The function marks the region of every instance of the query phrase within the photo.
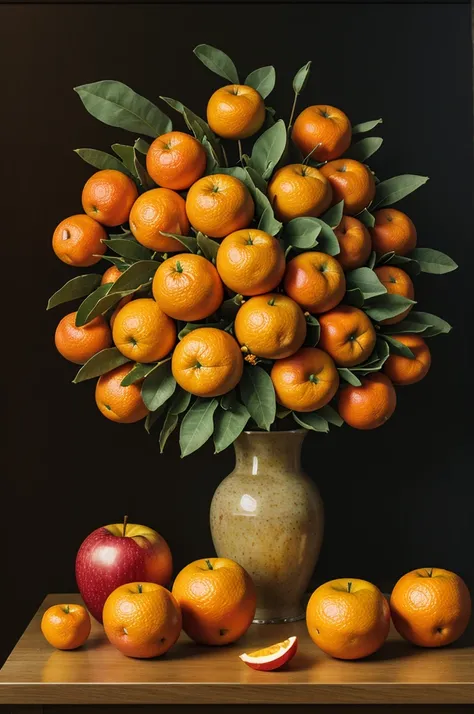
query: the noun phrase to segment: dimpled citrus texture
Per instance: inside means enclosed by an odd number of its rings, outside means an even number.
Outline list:
[[[135,300],[122,308],[115,318],[113,329],[113,340],[116,346],[127,358],[142,363],[156,362],[170,353],[176,341],[176,326],[173,320],[163,312],[153,299],[144,298]]]
[[[341,222],[334,230],[336,236],[340,247],[340,251],[336,258],[344,271],[352,270],[364,266],[367,262],[372,250],[372,244],[370,234],[368,230],[364,224],[356,218],[349,216],[343,216]]]
[[[338,109],[329,105],[313,105],[303,110],[296,118],[292,132],[292,139],[304,157],[311,155],[311,160],[319,162],[326,161],[340,157],[350,146],[352,133],[351,124],[345,113]]]
[[[232,233],[223,240],[218,250],[216,264],[217,270],[222,280],[226,286],[238,293],[249,296],[257,295],[273,290],[280,282],[285,271],[286,264],[283,250],[278,240],[263,231],[255,229],[245,229]]]
[[[120,277],[121,277],[122,273],[115,265],[113,265],[105,271],[102,277],[101,281],[101,285],[113,283]]]
[[[318,217],[331,205],[332,193],[331,185],[323,174],[318,169],[302,164],[292,164],[283,167],[275,173],[268,186],[268,195],[277,217],[281,221],[288,222],[294,218],[303,216]]]
[[[41,625],[41,630],[44,636],[51,646],[61,650],[71,650],[80,647],[87,639],[90,633],[91,627],[91,622],[90,617],[87,611],[83,606],[76,604],[59,604],[51,607],[46,610],[42,618]]]
[[[256,592],[251,578],[241,566],[231,560],[223,558],[210,558],[206,560],[198,560],[185,567],[176,577],[172,591],[182,609],[183,629],[195,642],[210,645],[223,645],[234,642],[244,634],[252,622],[256,607]]]
[[[366,581],[357,579],[337,579],[324,584],[315,591],[308,602],[306,620],[310,637],[324,652],[333,657],[348,660],[363,658],[377,651],[383,644],[387,638],[390,626],[390,610],[387,600],[376,586]]]
[[[396,405],[396,393],[391,381],[384,374],[376,373],[360,378],[361,386],[345,386],[340,391],[338,401],[338,412],[345,422],[354,428],[365,430],[376,428],[384,424],[394,412]]]
[[[386,289],[388,294],[393,294],[402,296],[407,298],[413,300],[415,295],[413,282],[408,274],[403,270],[395,266],[387,265],[378,266],[374,271],[379,279]],[[381,324],[395,324],[401,322],[408,314],[412,308],[412,304],[409,307],[398,315],[381,321]]]
[[[392,353],[383,365],[383,371],[395,385],[409,385],[417,382],[424,378],[430,369],[431,361],[431,354],[428,346],[423,338],[415,334],[402,334],[400,335],[395,335],[395,339],[410,349],[414,356],[414,359],[408,358],[401,355]]]
[[[327,404],[334,396],[339,385],[339,375],[332,359],[328,354],[317,348],[308,347],[301,349],[290,357],[276,361],[271,371],[271,377],[275,390],[278,402],[288,409],[301,412],[310,412],[318,409]]]
[[[328,179],[332,187],[333,197],[332,201],[334,205],[344,199],[344,213],[350,215],[354,215],[360,212],[370,204],[375,195],[375,183],[373,175],[365,165],[353,159],[337,159],[326,164],[320,169],[321,173]]]
[[[452,643],[462,635],[469,623],[471,612],[471,598],[467,586],[459,576],[447,570],[436,568],[423,568],[406,573],[396,584],[391,594],[390,605],[394,626],[402,637],[417,645],[425,647],[438,647]]]
[[[94,355],[102,350],[112,346],[112,338],[109,326],[106,321],[102,316],[98,316],[84,326],[76,327],[75,323],[77,312],[72,312],[62,318],[56,329],[55,336],[55,345],[60,354],[66,359],[76,364],[84,364]]]
[[[186,210],[189,221],[196,230],[214,238],[222,238],[237,230],[248,227],[252,220],[254,213],[254,202],[246,186],[239,180],[232,176],[224,174],[215,174],[202,178],[191,186],[186,198]]]
[[[284,281],[284,287],[287,294],[307,311],[315,314],[326,312],[340,303],[344,296],[346,287],[345,277],[342,268],[336,259],[324,253],[318,252],[307,252],[300,254],[291,260],[287,266]]]
[[[103,611],[103,623],[105,632],[111,643],[125,655],[138,658],[148,658],[160,656],[169,650],[177,640],[180,634],[182,623],[180,608],[172,594],[162,586],[154,583],[140,583],[136,582],[121,586],[111,593],[105,603]]]
[[[417,234],[415,226],[409,217],[401,211],[391,208],[385,208],[374,212],[375,224],[370,230],[374,250],[379,254],[382,254],[393,251],[398,255],[406,255],[412,251],[416,246],[417,242]]]
[[[157,188],[143,193],[135,202],[130,214],[130,229],[137,241],[146,247],[154,251],[168,252],[183,251],[183,245],[177,240],[161,234],[163,233],[173,233],[179,235],[187,236],[189,232],[189,222],[186,215],[184,199],[177,193],[167,188]]]
[[[220,306],[223,300],[223,285],[216,269],[211,262],[201,256],[183,253],[168,259],[161,264],[155,274],[152,285],[153,296],[162,310],[169,316],[179,320],[194,321],[203,319],[214,313]]]
[[[101,376],[96,385],[95,397],[98,408],[105,417],[112,421],[120,423],[133,423],[146,417],[149,412],[142,400],[141,393],[141,385],[139,381],[125,387],[121,386],[122,381],[132,368],[133,364],[127,363]]]
[[[183,132],[173,131],[162,135],[154,140],[149,149],[146,156],[146,165],[149,175],[159,186],[176,190],[183,190],[188,188],[204,174],[206,167],[206,154],[202,144],[193,137]]]
[[[210,97],[207,108],[207,117],[210,128],[219,136],[229,139],[242,139],[252,136],[261,128],[265,119],[265,107],[264,102],[260,94],[250,86],[233,84],[220,88]]]
[[[85,214],[77,214],[63,220],[56,228],[53,235],[52,246],[56,255],[62,262],[75,267],[87,267],[95,264],[100,261],[107,248],[102,242],[108,237],[106,232],[102,225]]]
[[[92,218],[107,226],[114,227],[128,221],[131,208],[138,196],[138,190],[133,180],[120,171],[107,169],[94,173],[84,186],[82,194],[82,203],[84,211]]]
[[[177,345],[173,353],[172,362],[172,372],[175,379],[180,386],[187,391],[197,396],[206,397],[214,397],[227,393],[237,385],[242,375],[243,369],[243,357],[237,342],[230,334],[222,330],[204,327],[193,330],[184,337]]]
[[[234,329],[237,340],[243,346],[252,354],[262,358],[279,359],[293,355],[302,345],[306,335],[306,320],[300,307],[290,298],[285,295],[274,293],[267,294],[250,298],[240,308],[234,321]]]
[[[355,366],[365,361],[370,355],[375,347],[376,335],[372,322],[363,311],[351,306],[340,305],[318,317],[320,325],[320,335],[319,346],[330,355],[338,366],[345,367]]]

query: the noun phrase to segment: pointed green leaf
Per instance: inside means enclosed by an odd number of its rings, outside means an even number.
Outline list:
[[[451,331],[452,327],[448,322],[437,316],[429,313],[416,311],[411,311],[407,320],[402,321],[400,325],[409,321],[412,325],[427,326],[422,334],[423,338],[436,336],[440,334],[447,334]],[[399,325],[395,325],[391,327],[399,327]],[[391,332],[391,330],[385,330],[385,332]]]
[[[202,233],[198,232],[196,237],[197,241],[197,245],[205,257],[212,262],[215,263],[216,258],[219,247],[218,243]]]
[[[456,270],[458,266],[448,255],[436,250],[428,248],[416,248],[410,253],[410,258],[418,262],[422,272],[434,274],[444,274]]]
[[[369,299],[387,293],[385,286],[381,282],[374,271],[367,267],[362,267],[353,270],[346,273],[346,280],[348,288],[359,288],[365,299]]]
[[[133,154],[133,162],[135,173],[138,179],[139,183],[145,191],[154,188],[156,185],[148,173],[145,167],[140,160],[138,153],[138,150],[134,149]]]
[[[430,325],[411,320],[410,317],[392,325],[385,325],[381,326],[381,336],[387,335],[408,334],[420,334],[424,337],[426,332],[432,329]],[[411,310],[410,315],[414,313]]]
[[[386,294],[375,297],[366,302],[363,309],[372,319],[378,322],[394,317],[400,314],[412,305],[416,304],[416,301],[407,298],[401,295],[385,293]]]
[[[211,436],[214,429],[213,416],[218,404],[218,399],[197,399],[189,410],[185,415],[181,424],[180,433],[180,437],[181,457],[185,457],[201,447]]]
[[[428,181],[428,177],[407,174],[394,177],[381,182],[376,186],[376,194],[373,202],[370,206],[372,210],[392,205],[411,193],[423,185]]]
[[[88,318],[89,314],[99,301],[101,299],[108,294],[113,284],[111,282],[98,287],[84,299],[77,311],[75,322],[76,326],[83,326],[89,321]]]
[[[324,418],[329,423],[339,427],[343,425],[344,421],[337,411],[333,407],[328,404],[317,410],[316,414]]]
[[[150,411],[154,411],[164,404],[174,393],[176,386],[176,382],[171,371],[171,360],[166,360],[153,369],[144,380],[141,391],[142,399],[146,406]]]
[[[113,265],[115,265],[119,270],[124,271],[130,267],[133,262],[134,261],[126,260],[122,257],[115,256],[109,255],[103,255],[102,258]]]
[[[233,84],[239,84],[239,79],[236,67],[230,58],[222,51],[212,46],[205,44],[200,44],[194,48],[194,53],[207,68],[218,75],[226,79]]]
[[[321,225],[316,219],[309,217],[300,217],[290,220],[284,227],[282,236],[286,245],[290,245],[296,248],[303,249],[312,249],[318,245],[318,237],[321,231]]]
[[[231,391],[223,395],[220,400],[220,407],[225,410],[231,409],[237,402],[237,399],[235,390],[231,390]]]
[[[291,410],[277,405],[276,412],[276,418],[280,419],[284,419],[285,418],[290,414],[291,414]]]
[[[370,267],[368,268],[372,269],[374,268],[376,263],[377,255],[375,251],[372,251],[367,262],[367,267]]]
[[[366,209],[363,210],[363,211],[358,214],[357,214],[356,218],[362,222],[367,228],[371,228],[374,227],[375,223],[375,218],[372,213],[371,213]]]
[[[237,402],[229,410],[219,409],[216,415],[215,420],[214,437],[215,453],[218,453],[230,446],[243,431],[250,417],[249,413],[245,406]]]
[[[173,433],[178,423],[179,419],[178,415],[172,413],[168,410],[163,426],[160,433],[159,439],[160,453],[163,453],[166,443],[169,437]]]
[[[240,390],[243,402],[252,418],[257,424],[261,428],[269,431],[271,424],[275,421],[276,403],[274,387],[270,377],[266,371],[260,367],[256,366],[245,367],[240,383]]]
[[[353,159],[363,163],[371,156],[376,153],[383,143],[383,139],[379,137],[369,137],[363,139],[356,143],[351,145],[349,149],[345,152],[344,157]]]
[[[110,289],[107,294],[101,297],[93,304],[88,305],[88,310],[87,311],[82,303],[76,316],[76,326],[81,326],[86,324],[98,316],[103,315],[111,308],[113,308],[122,298],[130,295],[136,292],[136,289],[126,291],[114,292]]]
[[[271,127],[261,134],[255,143],[252,150],[250,162],[250,166],[254,169],[265,179],[269,178],[282,156],[286,146],[287,138],[287,132],[284,122],[280,119]]]
[[[330,226],[319,218],[312,219],[320,225],[321,230],[318,236],[318,248],[320,251],[332,256],[337,256],[340,252],[340,247],[336,235]]]
[[[336,204],[329,209],[320,219],[327,224],[333,229],[337,227],[340,223],[342,219],[344,206],[344,200],[342,200]]]
[[[139,138],[135,140],[133,148],[141,153],[141,154],[146,155],[150,147],[150,144],[141,138]]]
[[[128,171],[131,175],[136,176],[136,172],[134,162],[134,147],[132,146],[115,143],[111,147],[116,154],[120,157],[124,165]]]
[[[361,380],[347,368],[338,367],[337,369],[339,374],[342,379],[348,383],[353,386],[361,386]]]
[[[361,290],[357,287],[358,288],[351,288],[347,289],[344,298],[344,303],[355,307],[360,308],[364,305],[364,296]]]
[[[178,415],[186,411],[190,403],[192,394],[179,387],[178,387],[174,394],[170,404],[169,411],[171,414]]]
[[[389,356],[389,348],[388,343],[377,336],[376,346],[373,352],[365,362],[352,367],[351,371],[359,376],[359,375],[379,371]]]
[[[117,158],[102,151],[88,148],[81,148],[74,150],[85,162],[100,170],[110,169],[119,171],[129,176],[132,175],[128,168]]]
[[[273,91],[276,80],[276,74],[273,66],[266,66],[255,70],[248,75],[244,83],[245,85],[250,86],[258,92],[264,100]]]
[[[100,285],[101,279],[101,275],[95,274],[86,274],[74,278],[70,280],[51,296],[47,305],[47,310],[69,301],[89,295],[96,288]]]
[[[414,359],[415,357],[413,353],[406,345],[392,337],[386,334],[381,333],[380,336],[383,339],[388,343],[391,353],[405,357],[409,359]]]
[[[122,274],[115,282],[110,289],[110,293],[123,292],[130,290],[136,290],[150,281],[153,277],[159,265],[156,261],[148,260],[141,260],[132,265],[126,270]]]
[[[116,253],[121,256],[133,260],[148,260],[152,257],[152,252],[137,242],[133,240],[118,238],[101,241]]]
[[[107,348],[99,352],[92,357],[80,368],[73,381],[76,384],[94,378],[98,377],[130,361],[130,360],[121,353],[115,346],[111,348]]]
[[[193,253],[198,253],[198,246],[196,237],[192,236],[183,236],[178,234],[163,232],[162,230],[161,235],[173,238],[180,242],[186,249]]]
[[[354,134],[365,133],[370,131],[383,122],[382,118],[377,119],[357,124],[352,127],[352,133]]]
[[[203,147],[206,153],[207,158],[206,161],[206,168],[205,175],[212,174],[218,171],[218,161],[214,150],[211,144],[208,139],[204,136],[201,141]]]
[[[160,98],[182,115],[188,127],[194,134],[201,143],[205,137],[210,144],[219,163],[223,158],[222,148],[213,132],[205,121],[180,102],[169,97],[160,96]]]
[[[153,426],[158,420],[163,413],[167,405],[163,404],[163,405],[153,412],[150,412],[146,417],[144,426],[148,434],[150,434]]]
[[[306,429],[319,432],[328,433],[329,431],[329,426],[327,421],[317,412],[310,412],[306,413],[300,412],[293,412],[293,418],[298,424]]]
[[[311,60],[298,70],[293,80],[293,89],[296,95],[299,95],[303,90],[307,82],[311,65]]]
[[[272,207],[268,206],[264,211],[259,220],[258,229],[267,233],[272,236],[276,236],[282,227],[282,223],[276,220]]]
[[[255,200],[254,192],[257,187],[263,195],[266,195],[267,189],[267,183],[261,176],[257,171],[250,166],[246,166],[245,171],[248,176],[251,180],[251,184],[253,184],[253,188],[251,188],[248,182],[244,181],[251,192],[254,199]]]
[[[377,261],[377,265],[394,265],[401,268],[407,272],[410,276],[414,277],[420,273],[420,264],[415,260],[410,257],[397,255],[392,251],[381,256]]]
[[[123,378],[121,382],[121,386],[125,387],[130,385],[145,378],[157,365],[155,364],[148,364],[136,363],[127,375]]]

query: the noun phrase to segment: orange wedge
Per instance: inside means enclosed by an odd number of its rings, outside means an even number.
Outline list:
[[[249,653],[244,653],[240,655],[240,659],[253,669],[265,671],[272,671],[281,667],[294,657],[297,651],[298,641],[295,635],[283,641],[262,649]]]

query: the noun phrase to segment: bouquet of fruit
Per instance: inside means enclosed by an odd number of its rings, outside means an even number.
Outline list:
[[[82,194],[83,213],[64,219],[54,231],[53,248],[58,258],[75,267],[89,267],[104,259],[111,265],[103,274],[89,273],[73,278],[50,298],[48,308],[82,297],[78,310],[60,320],[54,341],[63,357],[82,366],[73,382],[97,378],[96,403],[103,415],[115,422],[132,423],[144,418],[147,431],[161,418],[160,450],[180,421],[181,455],[191,454],[213,435],[216,453],[228,447],[246,427],[269,430],[288,417],[305,429],[327,433],[329,423],[367,430],[382,425],[396,409],[395,385],[414,384],[428,373],[431,357],[425,338],[449,332],[450,324],[431,314],[415,310],[413,277],[421,271],[440,275],[458,267],[446,254],[417,245],[417,231],[409,216],[390,206],[428,181],[425,176],[403,175],[380,181],[366,162],[380,147],[383,139],[371,136],[352,142],[353,135],[371,132],[382,120],[352,125],[343,111],[328,105],[310,105],[297,115],[296,105],[310,72],[310,61],[297,72],[293,81],[294,100],[287,125],[265,101],[275,86],[275,69],[269,66],[252,71],[241,85],[233,60],[216,48],[199,44],[194,53],[210,69],[231,83],[216,90],[207,103],[207,123],[176,99],[160,97],[183,118],[188,131],[173,130],[171,120],[159,108],[118,81],[102,81],[75,88],[89,113],[108,125],[129,130],[137,137],[132,145],[112,144],[114,155],[91,149],[76,149],[79,156],[99,170],[85,183]]]

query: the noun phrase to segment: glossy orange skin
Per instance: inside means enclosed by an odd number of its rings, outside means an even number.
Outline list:
[[[141,385],[138,381],[131,385],[124,387],[121,386],[121,382],[134,366],[130,363],[127,363],[101,376],[97,382],[96,386],[95,395],[96,403],[100,411],[105,417],[114,422],[127,424],[136,422],[146,417],[149,412],[142,400],[141,393]]]
[[[372,322],[365,313],[357,308],[346,305],[339,306],[319,317],[320,333],[319,347],[326,351],[334,360],[337,365],[343,367],[351,367],[362,363],[369,357],[375,347],[376,335]]]
[[[344,199],[344,213],[348,215],[355,215],[359,213],[371,203],[374,198],[376,189],[374,178],[371,172],[364,164],[352,159],[339,159],[329,162],[320,168],[321,173],[328,179],[332,187],[333,197],[332,201],[334,205]]]
[[[265,106],[261,95],[252,87],[245,85],[228,85],[218,89],[209,100],[207,108],[207,118],[209,126],[217,135],[227,139],[243,139],[251,136],[260,130],[265,120]]]
[[[172,373],[177,383],[184,389],[192,394],[202,397],[217,397],[230,391],[239,383],[243,370],[243,359],[241,351],[235,339],[228,333],[222,330],[204,327],[191,331],[177,344],[172,357]]]
[[[153,181],[160,186],[178,191],[188,188],[203,175],[206,169],[206,154],[202,144],[193,137],[183,132],[171,131],[155,139],[152,143],[146,156],[146,168]]]
[[[231,233],[249,226],[253,218],[255,209],[253,200],[246,186],[239,180],[232,176],[224,174],[215,174],[202,178],[192,185],[187,195],[186,202],[186,210],[189,221],[194,228],[213,238],[223,238]]]
[[[120,171],[107,169],[95,173],[89,179],[84,186],[82,194],[82,203],[85,213],[95,220],[106,226],[113,227],[127,222],[133,205],[138,196],[138,190],[133,180]]]
[[[288,222],[294,218],[303,216],[318,217],[331,205],[332,197],[332,189],[329,182],[320,170],[303,164],[290,164],[279,169],[272,178],[268,186],[268,196],[273,206],[276,217],[281,221]]]
[[[350,147],[352,132],[350,121],[344,112],[329,105],[314,105],[306,108],[299,114],[295,121],[292,132],[292,139],[304,157],[311,155],[311,159],[316,162],[327,161],[338,158]]]
[[[234,323],[234,331],[238,342],[252,354],[266,359],[281,359],[293,355],[303,344],[306,334],[306,321],[302,310],[292,299],[284,295],[275,293],[269,293],[253,297],[241,305]]]
[[[392,208],[383,208],[374,212],[375,224],[370,230],[374,250],[379,254],[383,254],[393,251],[398,255],[406,255],[416,248],[417,240],[417,234],[415,226],[409,217],[399,210]]]
[[[364,266],[367,262],[372,250],[372,244],[369,231],[363,223],[354,217],[344,215],[340,223],[334,230],[336,236],[340,247],[340,253],[335,257],[345,272]]]
[[[122,272],[114,265],[106,270],[102,277],[101,281],[101,285],[110,283],[114,283],[120,276],[121,278]]]
[[[196,643],[212,645],[225,645],[236,641],[247,631],[255,615],[256,603],[256,592],[252,580],[246,571],[234,561],[224,558],[210,558],[206,560],[198,560],[185,567],[176,577],[172,591],[182,610],[183,622],[183,629]]]
[[[235,232],[224,238],[218,250],[216,262],[217,271],[225,285],[237,293],[248,296],[252,296],[268,292],[277,287],[283,276],[286,266],[284,252],[278,240],[263,231],[255,229],[244,229]]]
[[[382,647],[388,635],[390,627],[390,610],[387,600],[376,586],[364,580],[348,578],[329,581],[316,589],[308,602],[306,620],[309,634],[313,641],[327,654],[335,658],[353,660],[369,656]]]
[[[57,649],[62,650],[73,650],[83,645],[89,636],[91,628],[91,622],[89,614],[83,606],[76,604],[59,604],[51,607],[46,610],[42,618],[41,625],[41,630],[48,643]]]
[[[382,369],[394,384],[403,386],[413,384],[422,380],[427,374],[431,365],[431,354],[428,346],[425,341],[421,336],[414,334],[402,334],[393,336],[395,339],[408,347],[414,355],[416,359],[412,359],[396,354],[391,354],[384,364]]]
[[[290,357],[276,361],[271,371],[271,377],[278,402],[283,406],[297,412],[312,412],[326,405],[336,394],[339,384],[339,375],[332,359],[328,354],[317,348],[307,347],[301,349]]]
[[[148,363],[160,360],[167,356],[174,346],[177,338],[176,324],[169,316],[165,314],[153,299],[141,298],[133,301],[122,308],[115,317],[113,328],[113,342],[123,355],[132,360],[142,363]]]
[[[101,241],[108,239],[107,233],[101,224],[84,214],[77,214],[63,220],[56,228],[53,235],[52,246],[56,255],[62,262],[75,267],[89,267],[100,261],[107,248]]]
[[[119,587],[110,594],[105,603],[103,611],[103,623],[105,632],[110,642],[124,655],[137,658],[150,658],[160,656],[169,650],[176,642],[181,632],[182,620],[180,608],[173,595],[164,587],[155,583],[130,583]]]
[[[59,353],[66,359],[76,364],[83,365],[94,355],[102,350],[112,346],[112,337],[109,326],[106,321],[102,316],[98,316],[82,327],[76,327],[75,322],[77,312],[72,312],[63,317],[56,328],[55,337],[55,345]]]
[[[416,645],[423,647],[438,647],[450,644],[458,639],[468,626],[471,614],[471,599],[469,591],[463,580],[456,574],[447,570],[436,568],[423,568],[406,573],[395,585],[390,600],[391,613],[394,625],[401,636]]]
[[[340,391],[338,402],[338,412],[345,422],[354,428],[365,430],[377,428],[385,423],[392,415],[396,406],[396,393],[392,383],[386,375],[379,372],[361,378],[362,386],[357,387],[348,385]]]
[[[344,296],[346,288],[346,282],[343,270],[338,261],[330,255],[315,251],[309,251],[298,255],[287,264],[284,280],[284,288],[286,293],[302,307],[309,312],[317,314],[330,310],[339,304]]]
[[[152,285],[153,295],[160,308],[169,316],[179,320],[188,321],[198,321],[212,315],[220,306],[223,300],[223,285],[216,269],[211,262],[201,256],[194,254],[183,253],[172,257],[161,263],[155,274]]]
[[[164,235],[161,233],[172,233],[185,236],[189,234],[189,222],[186,215],[185,201],[178,193],[167,188],[156,188],[142,194],[135,202],[130,213],[130,229],[137,241],[151,250],[161,252],[174,252],[183,250],[183,245],[176,239]]]
[[[413,300],[415,295],[414,286],[410,276],[403,270],[395,266],[387,265],[376,267],[374,271],[381,282],[387,290],[387,293],[400,295]],[[406,310],[394,317],[382,320],[380,324],[396,324],[402,321],[409,313],[413,306],[409,306]]]

